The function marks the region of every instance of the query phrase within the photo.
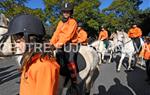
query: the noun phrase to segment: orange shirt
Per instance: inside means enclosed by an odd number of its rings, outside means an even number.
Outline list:
[[[100,30],[99,37],[98,39],[101,40],[106,40],[108,37],[108,32],[105,30],[101,31]]]
[[[128,36],[131,38],[140,38],[142,36],[142,32],[140,28],[136,27],[137,28],[131,28],[128,33]]]
[[[59,22],[56,30],[54,33],[54,34],[51,40],[50,39],[50,43],[54,45],[55,47],[56,45],[56,48],[60,47],[68,42],[77,43],[77,23],[75,19],[71,18],[69,18],[67,22],[63,23],[62,21]]]
[[[145,43],[142,48],[142,50],[140,54],[140,56],[143,56],[145,58],[143,59],[150,60],[150,44]]]
[[[86,31],[85,31],[82,29],[81,28],[78,32],[78,36],[77,40],[78,38],[78,43],[84,43],[82,44],[87,43],[87,35]]]
[[[20,91],[20,95],[57,95],[58,89],[57,91],[58,87],[59,72],[59,68],[60,68],[58,64],[56,63],[55,59],[49,59],[46,57],[41,61],[39,57],[41,56],[38,54],[36,55],[32,58],[32,63],[30,67],[29,68],[26,73],[24,71],[21,76]]]

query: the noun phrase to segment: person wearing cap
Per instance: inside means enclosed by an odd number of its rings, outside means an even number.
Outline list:
[[[134,24],[133,24],[131,29],[129,29],[128,34],[128,35],[133,41],[136,52],[138,52],[138,49],[140,48],[141,42],[140,44],[140,39],[142,36],[142,32],[140,28],[136,26],[138,25]]]
[[[106,29],[102,26],[100,31],[99,34],[98,40],[104,41],[104,42],[106,49],[108,45],[107,46],[108,41],[107,43],[108,38],[108,34],[107,30],[104,30]]]
[[[77,68],[75,58],[76,60],[77,52],[77,46],[76,48],[77,42],[77,22],[73,17],[72,19],[73,11],[74,7],[72,3],[64,3],[64,4],[61,9],[62,14],[63,16],[61,22],[60,20],[57,26],[56,30],[53,35],[50,41],[50,44],[53,45],[54,45],[55,49],[56,47],[58,51],[57,53],[58,57],[61,53],[61,51],[64,55],[63,56],[64,61],[66,58],[67,62],[65,61],[64,65],[65,64],[67,64],[67,67],[69,71],[71,77],[71,81],[73,84],[77,84]],[[61,62],[59,62],[62,58],[61,59],[57,61],[61,64]],[[61,71],[64,72],[64,70]]]
[[[78,31],[77,29],[78,33],[78,37],[77,40],[78,38],[78,43],[80,43],[82,45],[87,45],[87,32],[81,27],[83,27],[83,23],[79,22],[78,25]]]
[[[142,45],[142,49],[140,55],[141,56],[145,59],[146,63],[146,69],[147,77],[146,81],[148,81],[150,85],[150,32],[147,37],[144,39],[146,40],[143,46]]]
[[[46,52],[41,48],[42,51],[34,50],[35,47],[36,49],[36,43],[40,44],[43,46],[42,44],[44,43],[43,40],[42,40],[45,34],[45,30],[43,25],[41,21],[36,17],[32,15],[27,15],[22,14],[22,15],[15,16],[10,22],[9,26],[8,27],[8,32],[5,34],[3,35],[11,36],[13,37],[16,43],[15,44],[16,48],[20,50],[19,54],[21,54],[23,55],[22,60],[22,64],[23,64],[20,69],[21,73],[20,91],[19,95],[57,95],[58,90],[59,71],[60,67],[59,65],[53,56],[51,47],[49,51],[50,52]],[[28,46],[30,43],[30,47]]]

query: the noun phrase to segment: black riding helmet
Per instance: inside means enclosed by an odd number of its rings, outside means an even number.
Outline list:
[[[69,11],[72,16],[74,7],[72,3],[68,3],[68,1],[66,4],[65,2],[61,8],[61,11],[62,13],[66,11]],[[64,23],[68,21],[68,18],[63,17],[62,20]]]
[[[6,35],[10,36],[15,35],[21,33],[23,33],[25,40],[27,43],[29,40],[29,36],[32,35],[37,36],[37,38],[42,38],[45,34],[45,29],[42,23],[39,18],[36,17],[36,16],[25,14],[21,15],[19,15],[14,17],[10,22],[10,23],[8,27],[8,32],[5,34],[3,35]]]
[[[64,11],[71,11],[73,14],[73,11],[74,7],[72,3],[67,3],[69,2],[65,3],[64,3],[61,9],[62,13]]]

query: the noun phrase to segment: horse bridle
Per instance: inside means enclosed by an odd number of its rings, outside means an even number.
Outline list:
[[[123,46],[124,45],[130,42],[131,41],[133,40],[130,40],[126,42],[125,43],[122,39],[122,42],[120,39],[119,41],[117,37],[117,41],[121,42],[122,44],[123,42]],[[125,38],[123,33],[122,32],[123,38]]]

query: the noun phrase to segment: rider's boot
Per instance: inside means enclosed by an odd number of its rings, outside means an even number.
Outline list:
[[[76,68],[76,64],[74,62],[70,63],[67,65],[70,72],[70,75],[71,75],[71,84],[72,84],[72,87],[73,88],[71,93],[75,93],[73,95],[80,95],[80,93],[79,93],[79,86],[77,82],[77,68]],[[72,95],[72,94],[71,94]]]
[[[76,64],[73,62],[72,62],[67,65],[70,72],[71,77],[71,81],[73,84],[77,84],[77,71]]]

